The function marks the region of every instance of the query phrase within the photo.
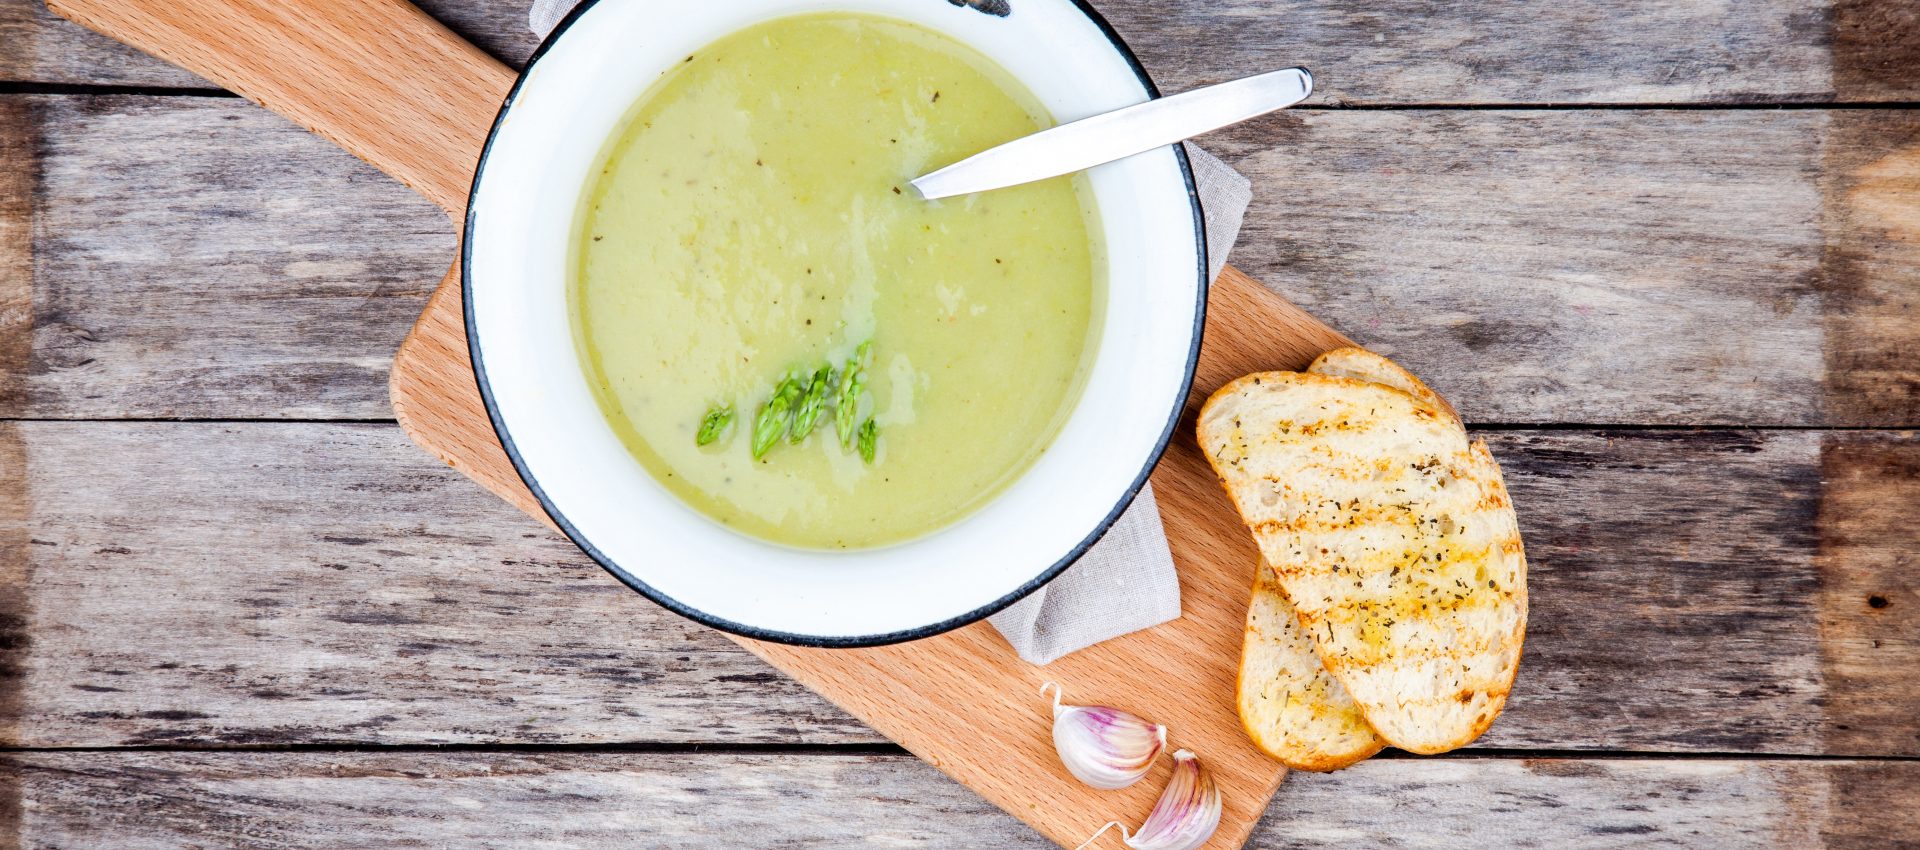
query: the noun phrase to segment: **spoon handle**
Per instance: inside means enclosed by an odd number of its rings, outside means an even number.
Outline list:
[[[1253,76],[1148,101],[1059,126],[1007,142],[913,180],[912,184],[929,200],[1023,184],[1084,169],[1180,141],[1296,104],[1312,93],[1312,76],[1305,68],[1293,68]]]

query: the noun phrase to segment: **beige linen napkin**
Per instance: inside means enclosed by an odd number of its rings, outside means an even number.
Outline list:
[[[1025,661],[1042,665],[1094,644],[1180,617],[1180,586],[1150,483],[1100,540],[1057,579],[989,619]],[[1250,182],[1225,163],[1193,145],[1187,145],[1204,213],[1210,276],[1218,275],[1234,242],[1251,198]],[[529,14],[529,26],[536,36],[544,38],[574,6],[578,0],[535,0]]]

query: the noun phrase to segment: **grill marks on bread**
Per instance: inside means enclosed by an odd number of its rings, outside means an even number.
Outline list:
[[[1502,708],[1517,666],[1526,612],[1524,553],[1498,466],[1482,443],[1469,442],[1457,418],[1411,376],[1376,355],[1345,350],[1329,355],[1347,375],[1263,373],[1237,380],[1213,395],[1200,414],[1200,442],[1260,546],[1268,570],[1329,673],[1343,685],[1368,723],[1387,741],[1416,753],[1438,752],[1461,746],[1481,734]]]
[[[1243,724],[1255,744],[1291,768],[1312,771],[1330,771],[1353,764],[1379,751],[1386,744],[1365,720],[1353,698],[1320,662],[1312,640],[1300,625],[1273,572],[1263,566],[1258,572],[1248,612],[1237,689],[1237,708]]]

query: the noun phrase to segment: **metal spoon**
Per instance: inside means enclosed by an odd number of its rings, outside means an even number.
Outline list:
[[[1312,92],[1312,76],[1305,68],[1294,68],[1248,77],[1153,100],[1061,125],[1000,145],[910,181],[927,200],[1013,186],[1077,171],[1167,145],[1290,106],[1303,100]]]

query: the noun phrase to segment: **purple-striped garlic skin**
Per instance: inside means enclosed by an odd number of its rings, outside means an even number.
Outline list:
[[[1056,684],[1047,683],[1056,689],[1053,711],[1053,738],[1058,756],[1069,772],[1085,784],[1098,789],[1113,790],[1128,787],[1146,775],[1158,754],[1166,747],[1166,728],[1123,711],[1109,707],[1062,705]]]
[[[1221,796],[1216,785],[1192,752],[1182,749],[1174,753],[1175,765],[1172,777],[1145,821],[1138,830],[1125,837],[1125,843],[1136,850],[1194,850],[1205,844],[1217,828],[1222,810]]]

